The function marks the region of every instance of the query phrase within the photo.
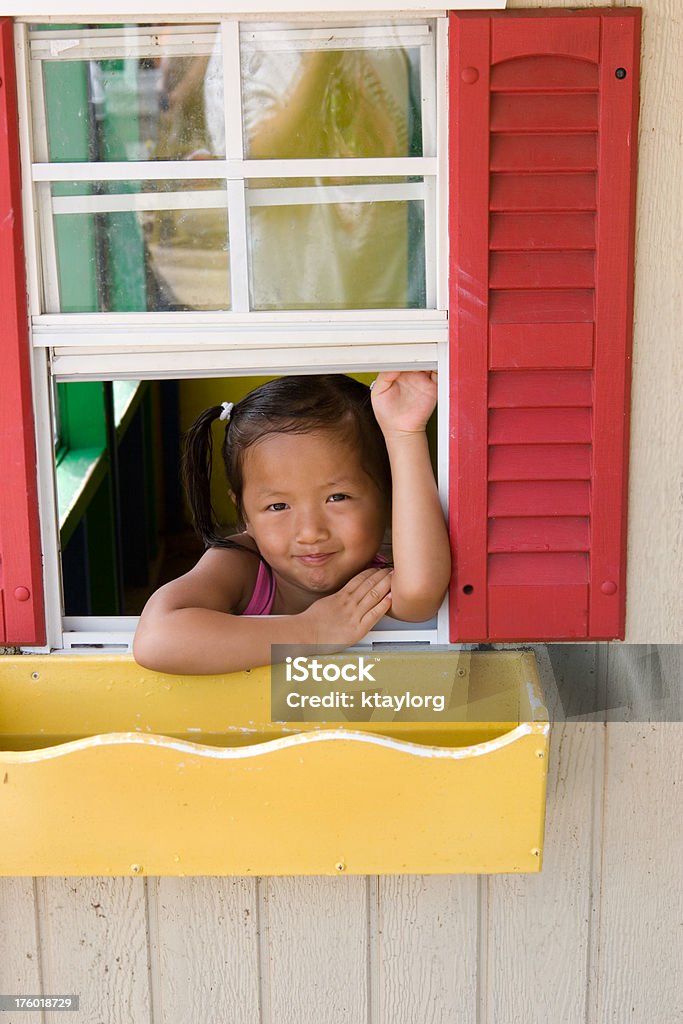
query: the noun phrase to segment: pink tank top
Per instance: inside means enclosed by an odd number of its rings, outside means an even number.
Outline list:
[[[260,559],[254,588],[248,604],[242,614],[246,615],[263,616],[271,614],[272,607],[275,599],[275,582],[268,565]]]
[[[271,614],[276,592],[275,581],[269,567],[264,561],[260,560],[254,589],[247,605],[241,615],[266,616]],[[373,560],[370,567],[377,568],[387,567],[388,562],[383,556],[378,554]]]

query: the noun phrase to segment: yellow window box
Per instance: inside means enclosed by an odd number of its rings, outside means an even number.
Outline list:
[[[271,723],[270,718],[270,667],[221,676],[180,677],[145,671],[128,656],[9,656],[0,658],[0,869],[3,875],[272,875],[531,872],[541,868],[549,725],[533,654],[519,652],[395,654],[397,667],[409,680],[430,673],[452,673],[461,705],[455,722],[380,721]]]

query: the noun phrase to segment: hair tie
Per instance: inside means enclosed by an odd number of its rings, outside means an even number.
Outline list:
[[[234,407],[234,403],[230,402],[222,402],[221,405],[222,411],[219,417],[220,421],[225,421],[229,422],[231,417],[232,411]]]

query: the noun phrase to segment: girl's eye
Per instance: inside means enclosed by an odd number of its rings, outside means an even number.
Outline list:
[[[348,497],[348,495],[343,493],[337,493],[332,495],[328,499],[328,501],[333,502],[345,501]]]
[[[268,507],[267,505],[267,510],[280,511],[287,509],[288,507],[287,503],[283,502],[278,502],[270,504]]]

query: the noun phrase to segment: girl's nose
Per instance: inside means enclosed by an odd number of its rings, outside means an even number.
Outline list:
[[[307,510],[301,509],[297,518],[296,529],[297,540],[301,543],[310,544],[315,543],[329,535],[329,531],[324,514],[314,509]]]

